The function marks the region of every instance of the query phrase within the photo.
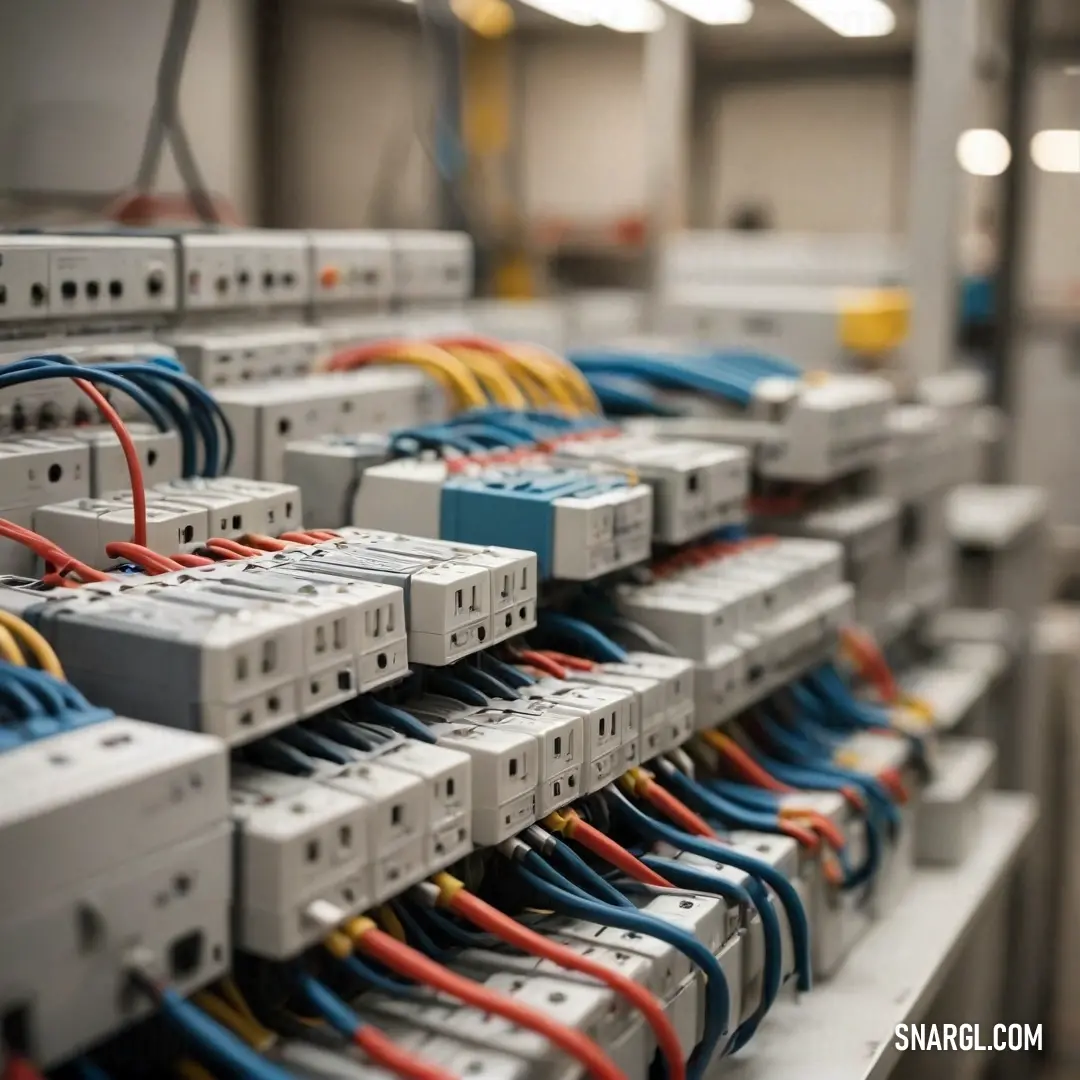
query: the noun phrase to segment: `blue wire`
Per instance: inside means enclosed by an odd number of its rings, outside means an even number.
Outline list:
[[[759,1002],[753,1014],[737,1029],[727,1050],[730,1055],[745,1045],[777,998],[783,979],[783,948],[780,922],[766,890],[759,881],[751,877],[744,888],[714,873],[676,861],[645,855],[643,862],[677,886],[713,893],[757,911],[761,924],[765,949],[763,985]]]
[[[583,884],[587,891],[596,898],[623,907],[633,907],[633,902],[599,874],[567,844],[556,837],[553,849],[550,856],[553,861],[560,865],[571,880],[575,879]]]
[[[610,901],[600,899],[586,889],[571,881],[536,853],[532,852],[538,858],[529,861],[529,867],[533,873],[542,878],[553,886],[584,900],[605,903],[610,903]],[[620,904],[615,906],[624,907]]]
[[[501,680],[511,687],[516,689],[536,684],[537,680],[526,673],[486,652],[480,654],[480,663],[493,668]]]
[[[265,1059],[248,1045],[211,1019],[173,990],[167,988],[160,995],[160,1010],[163,1016],[180,1029],[214,1062],[248,1080],[296,1080],[293,1076],[275,1064]]]
[[[25,383],[61,378],[80,379],[93,383],[99,383],[122,391],[134,400],[163,432],[170,430],[169,419],[158,404],[139,387],[127,379],[93,367],[79,365],[70,358],[47,355],[43,355],[0,367],[0,390]]]
[[[516,690],[503,681],[473,665],[467,664],[458,664],[452,670],[465,681],[481,692],[492,698],[508,700],[519,700],[521,696]]]
[[[415,994],[415,988],[410,984],[404,983],[380,973],[362,961],[354,955],[350,955],[342,959],[343,966],[355,977],[366,983],[373,989],[393,997],[410,996]]]
[[[30,693],[28,689],[13,675],[13,671],[18,669],[0,668],[0,696],[5,697],[16,705],[22,718],[27,718],[43,715],[44,710],[41,701]]]
[[[359,1016],[350,1009],[340,998],[314,977],[303,972],[299,977],[300,987],[311,1004],[330,1026],[351,1041],[358,1030],[364,1026]]]
[[[486,695],[462,680],[440,672],[430,671],[426,679],[427,684],[434,692],[457,700],[464,703],[481,707],[489,705],[490,701]]]
[[[705,945],[686,931],[673,924],[632,909],[613,906],[594,899],[583,899],[552,884],[533,870],[534,864],[543,862],[535,852],[529,852],[521,861],[512,863],[518,874],[557,911],[604,926],[611,926],[652,937],[671,945],[690,959],[706,976],[706,1012],[704,1034],[691,1055],[688,1064],[688,1077],[692,1080],[701,1080],[710,1063],[725,1042],[731,1017],[730,994],[725,974],[718,960]]]
[[[750,809],[724,798],[722,794],[705,788],[680,771],[675,769],[670,773],[662,771],[658,773],[658,780],[666,785],[670,785],[677,796],[708,817],[716,819],[730,827],[739,827],[769,833],[781,832],[778,814]]]
[[[110,1080],[109,1074],[92,1060],[84,1057],[78,1060],[75,1067],[80,1080]]]
[[[362,698],[362,709],[376,719],[380,723],[411,738],[431,744],[437,742],[436,738],[425,724],[407,712],[384,703],[373,698]]]
[[[629,654],[624,649],[598,630],[582,620],[560,613],[542,610],[538,615],[541,630],[572,642],[574,646],[584,648],[591,658],[604,662],[627,662]]]
[[[430,957],[445,965],[452,958],[452,954],[447,950],[436,944],[421,923],[408,906],[397,901],[391,901],[391,907],[401,921],[408,935],[420,950]],[[434,913],[425,909],[417,909],[427,916]]]
[[[744,871],[768,884],[778,896],[786,912],[796,953],[800,990],[808,991],[812,984],[809,922],[801,898],[785,875],[760,859],[754,858],[714,840],[690,835],[644,813],[615,788],[608,788],[607,793],[610,804],[640,832],[653,841],[661,840],[681,849]]]

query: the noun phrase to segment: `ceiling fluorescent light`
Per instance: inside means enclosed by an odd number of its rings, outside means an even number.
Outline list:
[[[655,0],[604,0],[604,3],[597,2],[594,9],[601,24],[613,30],[626,33],[651,33],[659,30],[665,25],[666,17],[663,7]]]
[[[521,0],[528,6],[536,10],[553,17],[580,26],[596,26],[600,21],[594,10],[594,5],[583,0]]]
[[[1049,129],[1037,132],[1031,142],[1031,153],[1033,161],[1041,171],[1056,173],[1080,173],[1080,130],[1057,130]]]
[[[886,36],[894,31],[896,24],[895,14],[883,0],[789,0],[792,4],[836,33],[845,37],[871,37]]]
[[[993,129],[969,129],[964,131],[958,139],[956,151],[959,164],[969,174],[979,176],[1000,176],[1008,167],[1012,157],[1010,143],[1001,132]]]
[[[752,16],[754,9],[752,0],[664,0],[669,7],[699,22],[709,25],[737,25],[747,23]]]

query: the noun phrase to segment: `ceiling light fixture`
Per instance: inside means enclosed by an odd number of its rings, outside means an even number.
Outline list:
[[[1057,130],[1049,129],[1037,132],[1031,140],[1031,155],[1034,162],[1040,170],[1053,173],[1080,173],[1080,130]]]
[[[664,10],[656,0],[521,0],[528,6],[545,14],[579,26],[603,26],[609,29],[627,33],[647,33],[661,29],[665,22]]]
[[[667,6],[703,24],[716,26],[746,24],[752,16],[754,9],[753,0],[665,0]]]
[[[956,152],[959,163],[964,170],[971,175],[992,177],[1001,175],[1009,166],[1012,154],[1009,142],[1001,132],[993,129],[968,129],[961,134],[958,140]]]
[[[894,31],[896,24],[895,12],[882,0],[789,0],[792,4],[839,35],[846,37],[875,37],[886,36]]]

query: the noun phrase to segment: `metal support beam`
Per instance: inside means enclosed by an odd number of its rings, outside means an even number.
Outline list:
[[[644,88],[645,100],[648,221],[651,239],[655,242],[663,233],[684,228],[688,224],[690,195],[689,182],[691,119],[693,87],[693,57],[690,20],[679,12],[669,9],[664,27],[659,31],[644,36]]]
[[[1027,249],[1024,226],[1028,208],[1027,189],[1032,167],[1027,152],[1031,137],[1031,88],[1034,72],[1034,41],[1035,5],[1029,0],[1012,0],[1008,32],[1009,66],[1004,133],[1013,149],[1013,162],[1004,176],[996,305],[997,319],[994,358],[994,403],[1007,412],[1013,412],[1017,397],[1014,382],[1018,372],[1017,355],[1021,342],[1023,295]],[[999,460],[995,464],[998,480],[1008,472],[1006,440],[999,442]]]
[[[937,374],[951,366],[957,333],[958,233],[960,202],[959,167],[956,160],[957,139],[963,130],[973,77],[976,46],[976,0],[922,0],[918,12],[915,57],[914,117],[909,240],[913,318],[909,360],[914,376]]]

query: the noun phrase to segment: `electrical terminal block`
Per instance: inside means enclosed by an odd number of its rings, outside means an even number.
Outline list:
[[[490,574],[490,590],[492,613],[492,645],[534,628],[536,624],[536,605],[538,598],[538,570],[536,553],[526,550],[439,541],[353,527],[340,529],[340,537],[347,542],[368,546],[373,549],[428,557],[434,562],[459,562],[467,565],[487,567]]]
[[[439,745],[465,753],[472,759],[472,831],[474,844],[493,845],[509,838],[535,822],[537,816],[538,746],[536,735],[497,725],[473,725],[432,720],[427,723]]]
[[[62,436],[37,435],[0,440],[0,489],[2,493],[0,515],[17,525],[30,528],[37,508],[44,503],[89,496],[91,475],[90,454],[83,442]],[[0,540],[0,572],[29,576],[35,570],[36,556],[27,548],[10,540]]]
[[[307,510],[311,518],[325,528],[337,529],[350,525],[354,521],[353,504],[364,474],[372,466],[385,464],[391,457],[389,438],[384,435],[329,435],[321,438],[299,439],[286,443],[283,460],[283,479],[302,489]]]
[[[316,378],[283,379],[261,384],[223,387],[215,392],[215,397],[233,427],[236,445],[233,475],[273,481],[283,481],[286,444],[298,440],[315,439],[325,435],[347,436],[367,432],[377,433],[438,421],[447,415],[447,403],[440,386],[418,371],[377,367],[369,370],[323,374]]]
[[[746,500],[749,488],[750,458],[745,448],[689,441],[665,442],[629,435],[619,437],[568,441],[559,445],[553,460],[567,464],[601,463],[634,471],[652,488],[654,512],[653,539],[659,543],[680,544],[699,538],[726,526],[740,524],[746,520]]]
[[[897,565],[900,560],[900,506],[894,499],[883,496],[870,496],[793,518],[768,519],[761,526],[774,532],[836,542],[843,546],[845,561],[845,577],[856,587],[856,605],[859,619],[864,625],[875,627],[881,624],[893,600],[904,584],[903,575],[897,575]]]
[[[90,489],[85,494],[96,497],[131,486],[128,467],[120,442],[110,427],[72,428],[70,435],[89,446],[90,460]],[[179,479],[181,472],[181,455],[179,438],[175,431],[161,432],[149,424],[129,422],[126,426],[136,448],[145,484],[149,488],[154,488]]]
[[[226,753],[219,741],[118,717],[63,732],[0,754],[0,782],[6,795],[0,818],[0,849],[5,865],[21,868],[0,880],[0,1012],[18,1029],[35,1061],[48,1069],[149,1014],[151,1006],[125,993],[129,976],[124,960],[134,946],[151,956],[154,969],[185,995],[227,971],[231,862]],[[71,985],[86,991],[72,997]]]
[[[406,458],[365,470],[353,506],[353,520],[378,528],[453,541],[537,551],[540,576],[584,581],[642,561],[650,552],[652,497],[649,486],[628,483],[626,476],[597,475],[574,469],[490,467],[453,474],[445,461]]]
[[[406,617],[408,632],[408,655],[415,662],[443,666],[487,647],[491,638],[489,575],[485,569],[450,563],[430,565],[428,560],[393,556],[388,553],[353,550],[346,544],[332,543],[263,560],[263,564],[308,580],[371,581],[398,586],[405,591]]]
[[[303,512],[301,491],[294,485],[229,477],[181,479],[155,486],[154,492],[172,501],[205,502],[210,513],[210,531],[215,535],[237,538],[248,532],[277,536],[282,533],[302,529]]]
[[[690,585],[677,585],[663,581],[656,584],[641,586],[617,586],[614,598],[621,613],[659,636],[681,655],[705,664],[719,651],[729,648],[738,631],[741,596],[730,589],[717,596],[710,595],[700,588],[695,589]],[[742,597],[753,595],[749,589],[743,589]]]
[[[179,262],[179,299],[183,319],[229,312],[268,313],[275,311],[291,311],[299,314],[310,296],[309,262],[306,237],[302,232],[283,230],[236,230],[219,232],[201,231],[168,232],[175,240]]]
[[[236,891],[233,903],[237,947],[265,958],[283,960],[292,958],[325,937],[325,927],[306,913],[314,902],[329,902],[350,915],[359,915],[374,902],[371,805],[363,799],[328,786],[246,766],[235,766],[232,793],[232,814],[236,830]]]
[[[175,311],[177,301],[175,259],[172,243],[159,237],[109,234],[7,234],[0,237],[0,292],[4,297],[2,320],[5,326],[34,328],[45,323],[65,322],[70,328],[107,324],[111,329],[131,322],[160,324]]]
[[[415,740],[404,739],[383,751],[375,752],[380,765],[399,770],[419,778],[428,784],[430,803],[429,827],[433,845],[428,865],[447,865],[471,849],[472,760],[467,754],[443,746],[426,744]]]
[[[628,769],[641,761],[630,761],[631,750],[637,749],[639,755],[646,752],[653,744],[652,739],[667,724],[667,687],[662,679],[644,674],[630,665],[602,664],[589,671],[573,672],[571,682],[612,687],[633,694],[630,729],[623,741],[625,765]]]
[[[367,310],[378,311],[388,307],[394,291],[394,252],[390,234],[372,231],[350,230],[315,230],[307,233],[311,260],[312,308],[314,316],[337,315],[344,309],[351,312]]]
[[[532,701],[499,702],[498,707],[479,708],[469,713],[464,722],[479,725],[490,725],[532,735],[537,742],[537,778],[540,783],[563,776],[568,771],[585,763],[582,717],[576,711],[545,707],[544,703]],[[422,698],[417,707],[422,714],[424,707]]]
[[[525,699],[539,699],[581,716],[583,723],[584,749],[583,762],[587,765],[605,758],[614,751],[619,751],[624,742],[636,740],[638,736],[634,723],[637,703],[633,691],[610,685],[587,685],[553,679],[545,679],[523,688],[521,692]]]
[[[473,244],[468,234],[461,232],[418,230],[404,230],[389,233],[392,257],[393,295],[406,309],[418,306],[460,306],[473,292]]]
[[[314,622],[307,647],[312,670],[319,670],[339,663],[343,656],[352,655],[356,671],[355,692],[368,693],[399,679],[408,672],[404,593],[399,587],[363,580],[335,579],[319,574],[303,575],[283,572],[289,564],[267,565],[264,561],[253,560],[240,564],[224,563],[179,575],[178,580],[216,580],[250,590],[297,599],[310,598],[326,605],[331,617]]]
[[[888,412],[895,405],[895,392],[890,383],[879,377],[853,374],[825,374],[808,378],[766,377],[755,383],[747,407],[702,400],[700,395],[667,395],[675,405],[686,406],[691,415],[685,417],[633,420],[625,426],[629,433],[669,439],[691,439],[746,446],[752,452],[754,473],[767,480],[822,484],[865,469],[877,467],[886,455],[890,439],[887,423]]]
[[[618,1049],[625,1042],[633,1053],[626,1061],[624,1071],[631,1075],[642,1070],[645,1062],[651,1061],[656,1049],[655,1039],[634,1008],[620,996],[612,994],[598,1037],[601,1045],[607,1048],[618,1065],[624,1066]],[[516,976],[528,980],[538,975],[575,985],[597,985],[592,978],[529,955],[514,956],[477,949],[465,949],[455,959],[456,965],[472,977],[481,979],[495,974]],[[643,957],[609,948],[598,948],[570,939],[564,939],[545,933],[545,937],[610,969],[641,985],[648,985],[652,964]],[[541,923],[537,930],[545,932]]]
[[[286,378],[305,378],[313,374],[320,354],[322,337],[318,329],[313,327],[285,325],[235,329],[225,328],[198,333],[185,331],[169,334],[164,337],[190,375],[207,387],[214,388]]]
[[[75,558],[99,569],[108,569],[114,561],[105,554],[106,544],[129,541],[135,531],[135,516],[130,493],[124,492],[97,499],[83,498],[39,507],[33,514],[34,530],[47,537]],[[147,545],[155,551],[172,552],[205,541],[209,535],[209,515],[205,508],[161,498],[147,497]]]
[[[152,582],[133,589],[111,593],[89,587],[53,596],[6,590],[0,600],[37,626],[55,648],[72,682],[98,704],[163,725],[213,733],[232,745],[249,741],[294,721],[299,715],[298,675],[303,669],[303,616],[210,591],[194,583],[180,587]]]

